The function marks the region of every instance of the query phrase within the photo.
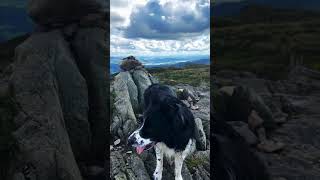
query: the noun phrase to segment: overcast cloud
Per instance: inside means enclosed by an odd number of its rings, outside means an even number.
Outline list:
[[[210,48],[210,29],[210,6],[209,0],[137,0],[133,1],[125,0],[111,0],[111,56],[142,55],[170,55],[209,54]]]

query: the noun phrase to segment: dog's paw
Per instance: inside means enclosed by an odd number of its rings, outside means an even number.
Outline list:
[[[175,176],[175,180],[183,180],[182,176],[181,175],[179,176]]]
[[[156,171],[153,173],[154,180],[161,180],[162,178],[162,172]]]

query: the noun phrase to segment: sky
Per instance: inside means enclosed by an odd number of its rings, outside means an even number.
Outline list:
[[[126,56],[130,55],[139,56],[169,56],[173,55],[177,56],[182,55],[209,55],[210,51],[210,0],[110,0],[111,29],[110,46],[111,56]]]

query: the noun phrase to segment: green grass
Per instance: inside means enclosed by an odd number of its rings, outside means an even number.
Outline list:
[[[306,19],[300,18],[294,18],[303,15],[298,12],[287,12],[281,17],[277,17],[274,21],[258,20],[250,22],[250,20],[234,18],[230,18],[222,23],[210,24],[213,31],[213,53],[217,62],[217,69],[231,69],[243,71],[251,71],[265,78],[280,79],[287,76],[290,57],[303,58],[303,65],[310,68],[320,71],[320,17],[310,13]],[[271,17],[279,12],[270,11]],[[283,19],[278,22],[277,19]],[[221,22],[218,18],[216,21]],[[262,16],[261,14],[256,16]]]
[[[208,65],[190,65],[183,68],[158,68],[148,69],[148,70],[152,75],[158,79],[160,83],[169,85],[184,84],[188,84],[194,86],[198,86],[203,83],[208,84],[209,84],[210,80],[210,66]]]
[[[194,158],[187,158],[186,161],[185,161],[188,168],[190,170],[196,167],[205,163],[205,159],[201,158],[197,158],[193,157]]]

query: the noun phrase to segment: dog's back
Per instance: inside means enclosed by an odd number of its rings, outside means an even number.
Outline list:
[[[144,94],[144,102],[145,106],[144,115],[146,118],[151,116],[154,122],[162,122],[157,129],[161,129],[163,133],[158,136],[163,139],[160,140],[165,143],[168,147],[177,150],[184,150],[190,139],[195,139],[195,123],[193,115],[186,105],[177,98],[175,92],[167,86],[162,85],[158,84],[153,84],[147,88]]]

